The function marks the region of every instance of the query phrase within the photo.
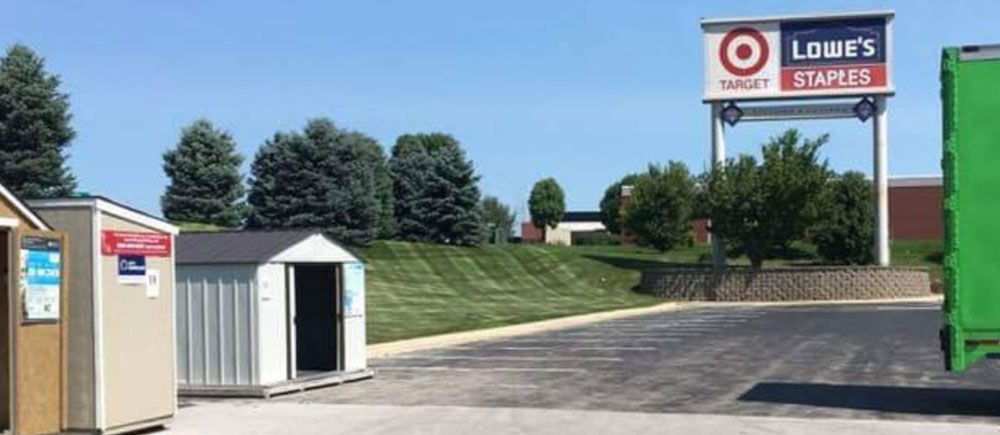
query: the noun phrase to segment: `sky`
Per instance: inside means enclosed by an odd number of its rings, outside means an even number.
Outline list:
[[[203,116],[231,133],[246,159],[244,173],[259,146],[275,132],[300,129],[309,118],[329,117],[341,127],[367,133],[388,150],[401,133],[446,132],[457,137],[480,173],[482,193],[499,196],[524,219],[530,186],[543,177],[555,177],[564,188],[568,210],[595,210],[605,188],[626,173],[644,170],[647,164],[678,160],[701,173],[710,155],[710,114],[701,100],[703,81],[701,18],[888,9],[896,10],[893,82],[897,91],[888,108],[889,166],[892,176],[940,174],[939,61],[942,46],[997,42],[996,24],[1000,3],[988,1],[921,2],[819,1],[571,1],[567,0],[485,1],[240,1],[124,1],[6,2],[0,43],[24,43],[46,58],[47,70],[61,76],[63,91],[69,93],[76,137],[71,146],[69,163],[83,192],[101,194],[159,216],[159,199],[168,181],[161,168],[163,152],[176,145],[182,127]],[[807,137],[830,132],[831,139],[822,152],[836,171],[857,170],[872,174],[871,125],[854,120],[745,123],[727,131],[727,152],[758,154],[760,144],[789,127],[800,128]]]

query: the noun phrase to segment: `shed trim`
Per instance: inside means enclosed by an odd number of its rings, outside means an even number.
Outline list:
[[[92,196],[90,197],[45,199],[28,201],[32,208],[41,208],[89,207],[117,217],[122,218],[153,229],[175,235],[179,233],[179,228],[164,220],[123,205],[101,196]]]
[[[4,186],[0,183],[0,195],[13,205],[16,210],[25,217],[40,230],[49,231],[53,229],[23,202],[18,198]]]

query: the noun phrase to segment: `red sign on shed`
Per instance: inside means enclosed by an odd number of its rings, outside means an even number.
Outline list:
[[[110,231],[106,230],[102,232],[102,255],[118,255],[122,254],[131,255],[154,256],[165,257],[171,255],[172,247],[171,234],[138,232]]]

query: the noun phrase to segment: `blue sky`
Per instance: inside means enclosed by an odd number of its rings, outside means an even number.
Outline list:
[[[64,91],[70,93],[76,136],[69,161],[84,191],[99,193],[157,214],[166,179],[160,167],[162,152],[176,144],[181,127],[201,116],[232,132],[248,163],[261,143],[275,131],[300,128],[310,117],[328,116],[343,127],[373,135],[387,150],[399,134],[422,131],[450,132],[462,142],[482,177],[481,189],[513,205],[523,219],[529,187],[541,177],[554,176],[566,189],[568,209],[595,209],[605,187],[626,172],[642,170],[647,163],[678,159],[701,172],[709,154],[708,110],[702,103],[702,47],[699,18],[895,8],[895,96],[889,105],[890,173],[896,175],[940,173],[939,57],[942,46],[997,42],[996,23],[1000,2],[950,2],[782,1],[445,1],[423,0],[366,2],[238,1],[19,2],[6,4],[0,42],[28,44],[46,58],[49,71],[62,75]],[[871,124],[842,120],[741,125],[727,134],[730,155],[756,152],[761,141],[792,125],[813,136],[827,131],[833,136],[823,152],[836,169],[871,172]]]

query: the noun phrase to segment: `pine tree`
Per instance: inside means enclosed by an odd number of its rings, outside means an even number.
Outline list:
[[[240,169],[244,158],[237,153],[235,143],[229,134],[218,129],[208,120],[200,119],[183,129],[176,148],[165,153],[163,168],[171,182],[161,200],[162,211],[165,217],[173,221],[200,223],[229,227],[239,226],[244,216],[244,204],[240,203],[245,191]]]
[[[397,141],[390,164],[393,177],[399,235],[406,240],[465,245],[477,244],[481,241],[482,217],[479,207],[480,193],[478,186],[479,177],[475,173],[473,164],[466,156],[459,143],[450,135],[438,133],[401,136]]]
[[[363,245],[371,242],[378,232],[381,202],[378,193],[377,171],[373,164],[372,149],[379,146],[373,139],[360,133],[340,130],[328,119],[317,119],[309,122],[303,133],[278,133],[258,151],[251,168],[251,185],[248,201],[251,207],[247,226],[261,228],[306,228],[323,229],[336,239],[355,245]]]
[[[71,126],[68,95],[59,91],[60,78],[45,71],[44,60],[24,45],[13,45],[0,62],[0,182],[17,195],[24,198],[47,198],[67,196],[76,188],[75,179],[66,165],[66,150],[75,133]]]

